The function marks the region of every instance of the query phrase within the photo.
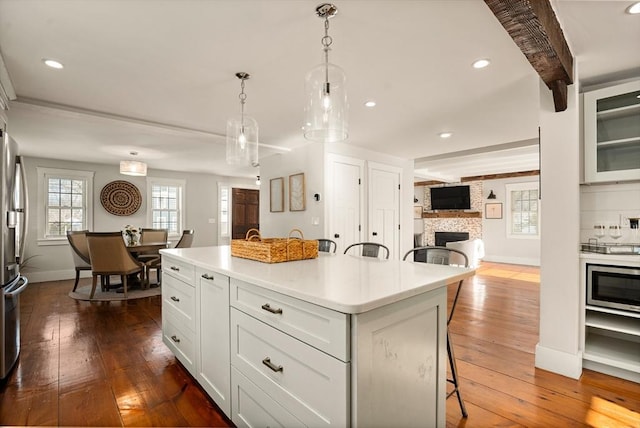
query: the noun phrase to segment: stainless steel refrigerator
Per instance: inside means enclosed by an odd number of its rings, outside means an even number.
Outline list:
[[[2,290],[0,302],[0,346],[0,379],[5,379],[17,361],[20,350],[20,294],[27,288],[28,280],[20,274],[20,262],[23,257],[23,252],[26,229],[26,204],[27,198],[23,165],[22,160],[18,154],[18,144],[5,132],[0,129],[0,135],[2,143],[1,159],[0,200],[2,231],[0,237],[0,260],[2,260],[2,269],[0,273],[0,286]]]

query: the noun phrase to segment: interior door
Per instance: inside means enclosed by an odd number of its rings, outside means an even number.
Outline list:
[[[363,204],[362,179],[362,173],[365,161],[336,155],[329,155],[328,162],[327,187],[329,191],[327,219],[329,219],[328,224],[329,238],[335,241],[337,245],[336,253],[342,253],[347,246],[353,243],[361,241],[362,209]]]
[[[400,224],[400,191],[401,169],[390,166],[372,162],[368,162],[368,190],[369,200],[367,241],[381,243],[388,247],[390,252],[390,259],[399,258]]]
[[[247,231],[252,228],[259,229],[259,190],[250,189],[232,188],[232,239],[241,239],[245,238]]]

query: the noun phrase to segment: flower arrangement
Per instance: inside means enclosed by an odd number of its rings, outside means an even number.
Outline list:
[[[139,228],[135,227],[131,225],[126,225],[123,230],[123,238],[125,239],[125,243],[128,245],[136,245],[138,241],[139,235]]]

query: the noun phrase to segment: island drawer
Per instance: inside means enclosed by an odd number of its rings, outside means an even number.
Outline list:
[[[191,330],[195,332],[195,288],[171,276],[166,275],[162,283],[163,311],[171,312],[177,319]]]
[[[343,362],[300,341],[236,309],[231,309],[231,364],[268,395],[307,426],[347,426],[349,421],[349,382],[350,364]]]
[[[325,352],[345,362],[350,361],[349,333],[350,329],[349,317],[345,314],[319,306],[239,280],[230,278],[230,296],[231,306],[236,308]]]
[[[231,373],[232,395],[232,409],[231,418],[237,427],[246,428],[262,426],[273,427],[300,427],[305,425],[288,412],[252,382],[234,368],[232,367]]]
[[[194,286],[195,273],[195,269],[194,265],[180,259],[165,255],[162,255],[162,269],[163,275],[166,274],[174,277]]]
[[[190,373],[195,374],[195,345],[194,340],[195,336],[193,332],[188,330],[170,311],[163,311],[162,315],[163,337],[163,341],[172,351],[176,357],[180,360]]]

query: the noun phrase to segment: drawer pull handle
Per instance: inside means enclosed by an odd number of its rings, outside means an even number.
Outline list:
[[[178,339],[176,335],[172,335],[174,336],[171,336],[171,339],[176,343],[180,343],[180,339]]]
[[[271,369],[272,371],[277,372],[283,372],[283,366],[277,366],[272,363],[270,359],[270,357],[266,357],[266,358],[262,360],[262,363]]]
[[[180,300],[180,299],[174,296],[171,296],[171,300],[176,301],[174,302],[179,302]]]
[[[209,275],[205,273],[206,274],[202,274],[201,277],[207,280],[214,280],[214,277]]]
[[[180,270],[179,268],[175,266],[171,266],[170,269],[174,271],[179,272]]]
[[[275,309],[270,306],[269,303],[267,303],[261,306],[262,309],[274,314],[282,314],[283,312],[281,308]]]

